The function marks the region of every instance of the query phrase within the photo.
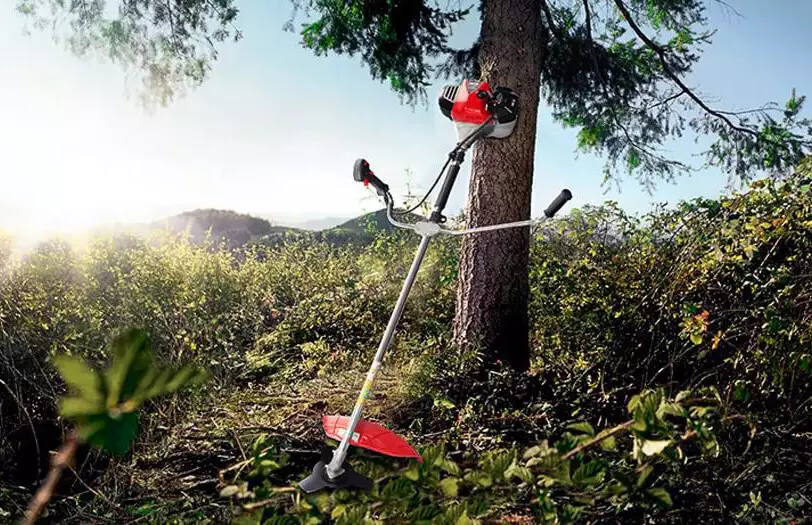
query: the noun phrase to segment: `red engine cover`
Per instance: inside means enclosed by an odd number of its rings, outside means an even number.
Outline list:
[[[457,91],[451,112],[451,118],[456,122],[469,123],[478,125],[483,123],[488,120],[491,116],[490,112],[486,109],[486,100],[477,96],[478,92],[490,92],[490,88],[487,82],[471,83],[467,80],[464,80],[461,87]]]

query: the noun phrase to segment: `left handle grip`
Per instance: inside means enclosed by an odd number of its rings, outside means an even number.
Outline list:
[[[389,187],[374,174],[369,164],[365,159],[361,158],[355,161],[353,172],[353,177],[355,181],[362,182],[366,185],[372,185],[376,190],[379,195],[384,196],[388,193]]]

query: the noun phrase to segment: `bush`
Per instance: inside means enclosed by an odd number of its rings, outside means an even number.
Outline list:
[[[634,453],[604,450],[604,457],[572,458],[570,477],[581,467],[605,473],[598,492],[581,502],[571,487],[533,492],[506,482],[484,492],[464,473],[482,470],[486,456],[470,450],[509,450],[514,460],[545,436],[560,435],[555,454],[561,456],[596,435],[584,425],[565,431],[567,424],[588,422],[611,430],[628,418],[629,401],[642,391],[673,400],[683,390],[711,391],[721,411],[711,429],[718,454],[657,471],[675,504],[693,508],[661,518],[665,522],[719,513],[719,522],[788,518],[805,513],[801,490],[808,476],[812,355],[809,349],[812,312],[812,165],[806,163],[788,179],[759,181],[745,191],[716,200],[699,199],[632,217],[613,203],[576,210],[536,231],[530,260],[532,369],[526,376],[508,373],[475,352],[461,353],[449,344],[457,275],[458,241],[438,238],[428,253],[387,361],[399,387],[387,401],[390,420],[408,426],[420,442],[420,432],[443,436],[448,451],[438,455],[459,462],[460,475],[446,471],[428,487],[409,477],[390,478],[392,495],[409,488],[411,506],[398,507],[397,498],[363,501],[397,520],[417,519],[411,512],[473,520],[485,508],[471,494],[485,495],[490,509],[533,504],[539,515],[599,520],[619,511],[603,491],[619,478],[641,467]],[[262,387],[307,386],[332,372],[364,370],[375,350],[412,259],[417,239],[403,232],[355,231],[356,237],[279,234],[266,243],[245,245],[237,252],[167,234],[149,238],[124,235],[95,237],[83,247],[55,238],[10,264],[8,242],[0,241],[0,377],[8,387],[0,389],[0,461],[15,480],[27,467],[20,464],[30,432],[39,433],[43,450],[52,446],[44,434],[60,435],[55,404],[66,388],[52,366],[53,356],[68,353],[99,366],[106,358],[104,335],[132,325],[145,328],[155,343],[155,360],[163,366],[189,362],[212,372],[209,391],[213,397]],[[301,511],[301,518],[335,512],[345,522],[363,506],[332,500]],[[629,520],[659,512],[656,500],[624,501]],[[238,490],[263,499],[262,484],[280,473],[268,468]],[[168,424],[188,417],[180,407]],[[691,439],[700,428],[681,428]],[[466,498],[448,496],[454,486]],[[460,481],[439,486],[450,475]],[[297,464],[285,475],[298,476]],[[265,453],[262,461],[278,461]]]

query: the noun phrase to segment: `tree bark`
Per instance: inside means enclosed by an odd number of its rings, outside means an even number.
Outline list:
[[[482,0],[481,48],[477,60],[483,77],[492,87],[505,86],[515,90],[519,96],[520,114],[513,135],[506,139],[488,139],[475,146],[466,212],[469,227],[530,219],[531,195],[543,44],[540,0]],[[529,285],[528,270],[529,248],[529,228],[515,228],[464,236],[462,245],[454,331],[455,342],[463,348],[477,347],[494,359],[499,359],[520,370],[529,368],[528,305]]]

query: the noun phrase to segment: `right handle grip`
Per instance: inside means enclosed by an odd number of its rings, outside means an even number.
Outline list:
[[[552,202],[547,208],[544,212],[545,216],[549,218],[553,217],[568,201],[572,199],[572,195],[569,189],[564,189]]]

